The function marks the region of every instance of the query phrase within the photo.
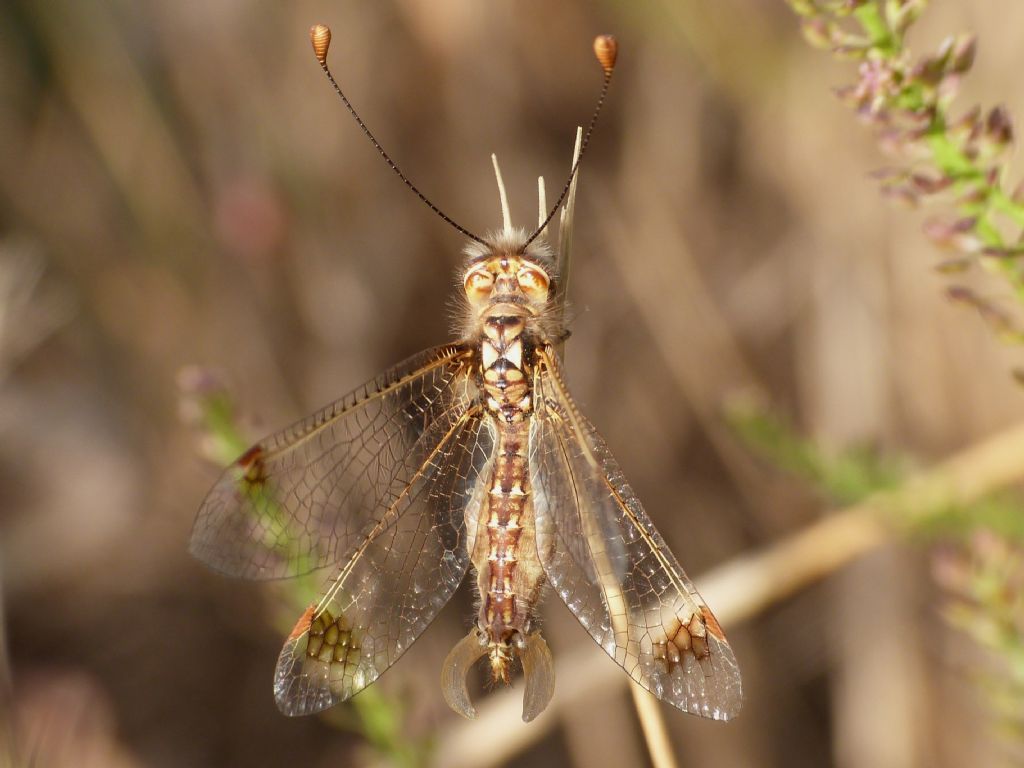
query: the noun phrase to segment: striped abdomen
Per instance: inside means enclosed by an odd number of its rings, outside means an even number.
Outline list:
[[[528,461],[528,441],[532,403],[528,363],[524,359],[522,338],[523,318],[515,315],[496,314],[485,320],[485,338],[482,342],[483,382],[487,397],[487,409],[495,421],[498,441],[486,503],[480,510],[474,556],[481,602],[478,626],[487,639],[494,677],[506,680],[512,645],[523,642],[530,630],[531,613],[544,575],[537,554]]]

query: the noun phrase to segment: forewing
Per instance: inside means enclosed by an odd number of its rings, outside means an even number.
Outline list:
[[[435,426],[449,424],[479,397],[469,373],[467,349],[459,346],[444,346],[418,354],[304,420],[257,443],[223,473],[202,504],[193,529],[190,547],[193,554],[212,567],[229,575],[255,579],[292,577],[345,560],[374,527],[409,485],[422,462],[445,432]]]
[[[371,683],[402,655],[447,602],[463,578],[469,564],[465,520],[467,512],[475,518],[486,495],[486,482],[480,482],[493,458],[495,442],[488,424],[481,418],[479,405],[451,412],[451,418],[431,424],[426,433],[432,448],[402,494],[391,502],[380,521],[357,546],[349,561],[329,584],[320,602],[310,607],[296,625],[280,655],[275,676],[275,699],[285,715],[309,714],[343,701]]]
[[[579,412],[566,389],[554,355],[546,351],[535,375],[535,412],[530,439],[530,461],[539,550],[543,568],[555,590],[593,638],[635,681],[659,698],[684,711],[724,721],[738,713],[743,695],[736,658],[713,616],[647,516],[600,436]]]

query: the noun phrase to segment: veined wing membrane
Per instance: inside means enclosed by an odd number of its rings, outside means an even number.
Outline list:
[[[468,374],[468,350],[452,344],[416,355],[311,416],[257,443],[223,473],[204,501],[195,522],[190,547],[193,554],[213,568],[230,575],[253,579],[288,578],[344,561],[402,495],[441,436],[479,395]]]
[[[496,442],[478,404],[458,408],[426,428],[424,444],[433,446],[403,493],[391,503],[379,522],[357,546],[349,560],[328,584],[321,600],[307,610],[290,635],[280,655],[275,676],[275,699],[285,715],[311,714],[345,700],[367,686],[402,655],[447,602],[464,577],[469,562],[465,516],[477,517],[486,497],[487,483],[481,481],[492,462]]]
[[[729,719],[738,712],[743,697],[737,663],[720,627],[647,516],[600,436],[578,410],[565,387],[555,354],[546,349],[535,376],[535,416],[530,439],[530,458],[539,550],[544,571],[557,592],[595,641],[638,683],[656,696],[684,711],[715,719]]]

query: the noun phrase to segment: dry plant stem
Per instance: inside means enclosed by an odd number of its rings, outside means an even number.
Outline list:
[[[626,620],[628,610],[623,598],[622,587],[612,575],[617,572],[602,544],[603,536],[595,521],[585,514],[582,518],[585,539],[593,543],[591,549],[599,574],[605,574],[602,587],[616,639],[616,644],[623,648],[627,643],[629,632]],[[667,733],[667,729],[657,701],[649,693],[638,686],[631,686],[634,704],[644,737],[648,753],[655,768],[677,768]]]
[[[660,702],[654,696],[636,684],[629,686],[642,729],[653,768],[679,768],[672,749]]]
[[[890,538],[889,519],[904,524],[923,520],[952,505],[966,505],[1024,478],[1024,422],[967,448],[926,471],[913,476],[899,488],[882,493],[830,515],[758,553],[738,557],[697,580],[697,586],[727,631],[791,594],[833,572]],[[588,643],[579,651],[561,656],[555,673],[560,685],[548,710],[529,725],[518,722],[519,694],[507,691],[491,697],[479,706],[477,720],[453,724],[438,741],[435,764],[449,768],[498,766],[555,727],[559,709],[582,706],[628,681],[627,677],[595,647]],[[480,742],[490,745],[485,754],[477,750]]]
[[[677,768],[662,714],[654,698],[638,686],[632,686],[634,704],[644,737],[648,753],[655,768]],[[571,266],[575,202],[579,173],[578,169],[572,179],[568,194],[559,219],[558,272],[561,284],[557,301],[559,316],[564,316],[566,298]],[[621,603],[621,594],[617,584],[605,584],[605,592],[610,604]],[[577,168],[582,147],[583,131],[578,126],[571,167]],[[621,623],[627,613],[624,607],[617,605],[610,612],[613,620]],[[605,562],[600,573],[614,573],[615,569]],[[558,344],[557,353],[564,359],[564,340]],[[616,627],[616,633],[625,636],[627,632],[626,626]],[[597,531],[588,531],[588,537],[599,539],[601,534]],[[542,198],[540,212],[543,216],[545,206]]]

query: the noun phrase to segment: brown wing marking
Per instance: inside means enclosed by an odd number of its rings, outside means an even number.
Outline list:
[[[320,601],[309,608],[296,625],[281,651],[275,676],[275,699],[285,715],[309,714],[343,701],[370,684],[404,653],[453,594],[469,566],[465,521],[467,515],[477,515],[486,495],[486,479],[496,442],[478,404],[449,415],[450,421],[432,423],[426,443],[432,445],[402,493],[398,494],[378,521],[356,547],[348,561],[327,586]]]
[[[736,660],[719,626],[644,511],[602,439],[577,408],[565,386],[554,353],[545,348],[535,374],[535,417],[531,433],[530,462],[533,475],[539,551],[544,569],[555,590],[599,645],[640,685],[680,709],[709,718],[730,719],[739,709],[743,694]]]

